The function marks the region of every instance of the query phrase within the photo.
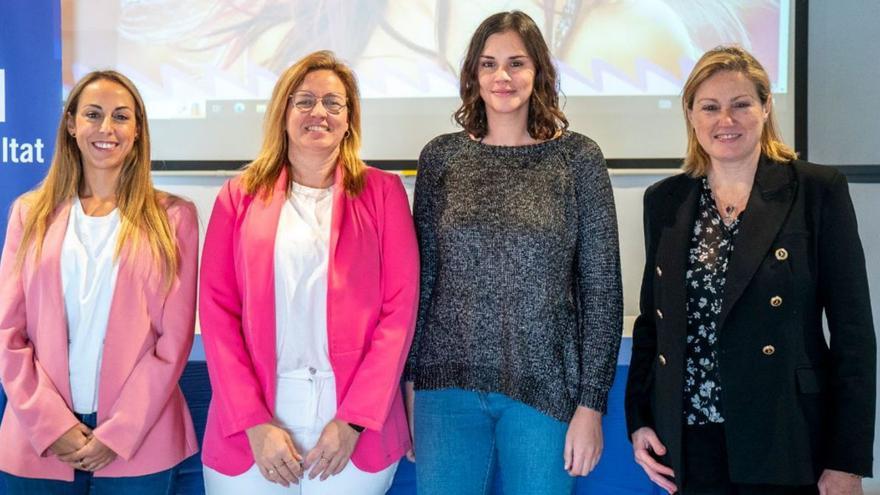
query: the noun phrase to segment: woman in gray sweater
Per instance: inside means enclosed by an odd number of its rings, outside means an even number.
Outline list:
[[[603,446],[601,421],[614,375],[621,333],[622,303],[617,228],[611,187],[601,149],[589,138],[567,130],[568,123],[558,105],[558,79],[546,44],[534,21],[521,11],[498,13],[484,20],[473,36],[461,71],[461,106],[454,116],[464,131],[437,137],[424,148],[420,157],[414,209],[421,254],[421,297],[415,338],[405,372],[410,399],[415,389],[413,422],[419,494],[483,494],[491,486],[495,465],[500,466],[505,494],[570,493],[576,476],[585,476],[597,465]]]

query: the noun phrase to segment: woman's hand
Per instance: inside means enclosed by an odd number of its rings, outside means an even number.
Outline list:
[[[100,470],[114,460],[118,456],[115,452],[104,444],[96,437],[92,435],[84,446],[75,452],[59,456],[59,459],[65,462],[75,469],[94,472]]]
[[[302,456],[297,452],[290,435],[286,430],[271,423],[264,423],[247,429],[246,432],[255,461],[262,475],[269,481],[287,487],[291,484],[298,484],[300,479],[303,475]]]
[[[598,411],[582,406],[578,406],[570,422],[565,441],[564,455],[565,469],[572,476],[585,476],[591,472],[599,462],[603,448],[603,437],[601,420],[602,416]]]
[[[414,441],[414,422],[413,417],[415,392],[414,391],[414,383],[408,380],[405,384],[405,405],[407,414],[407,418],[411,439],[413,445],[406,453],[407,459],[411,462],[415,462]]]
[[[641,427],[632,434],[632,442],[635,460],[643,469],[651,481],[658,485],[672,495],[677,491],[677,486],[667,477],[674,477],[674,473],[672,469],[659,463],[651,454],[652,452],[658,455],[665,455],[666,451],[665,447],[660,441],[653,429],[646,427]]]
[[[67,431],[52,444],[48,450],[53,454],[60,457],[64,455],[71,454],[84,447],[88,442],[92,434],[91,429],[83,423],[79,423]]]
[[[819,479],[818,486],[820,495],[863,495],[862,478],[859,476],[844,472],[830,469],[825,469]]]
[[[313,479],[320,475],[320,480],[324,482],[329,476],[338,474],[345,468],[354,449],[360,434],[346,422],[334,418],[325,426],[318,441],[314,447],[307,455],[305,460],[304,469],[309,471],[309,479]]]

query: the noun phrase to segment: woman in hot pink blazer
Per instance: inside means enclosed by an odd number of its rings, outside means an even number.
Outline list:
[[[199,303],[200,321],[213,393],[203,445],[207,493],[233,493],[247,490],[274,494],[272,490],[298,483],[303,493],[372,493],[370,474],[389,473],[411,445],[399,381],[413,332],[418,290],[418,253],[407,197],[398,176],[365,166],[357,156],[360,134],[358,91],[352,72],[329,52],[314,52],[287,70],[276,85],[266,115],[266,134],[260,156],[246,167],[243,175],[226,183],[218,195],[208,227],[203,252]],[[290,201],[306,201],[309,197],[326,198],[323,209],[311,210],[307,217],[327,215],[326,282],[306,291],[326,289],[326,297],[317,302],[319,321],[326,303],[326,321],[306,330],[319,342],[326,336],[325,356],[332,371],[327,371],[336,388],[329,415],[306,420],[320,422],[311,441],[292,424],[289,402],[278,403],[277,397],[288,395],[279,384],[283,374],[281,362],[289,360],[276,346],[279,333],[289,331],[276,321],[279,280],[284,272],[276,263],[286,246],[275,239],[286,233],[285,208],[294,214]],[[284,352],[301,353],[308,342],[293,341]],[[320,365],[309,366],[307,374],[321,373]],[[289,284],[303,286],[306,280],[288,280]],[[311,399],[296,397],[305,409]],[[300,375],[305,384],[320,383]]]
[[[16,200],[13,206],[0,265],[0,378],[9,398],[0,427],[0,470],[4,471],[8,493],[89,493],[90,488],[130,494],[167,491],[175,465],[197,451],[197,442],[186,403],[177,383],[190,351],[194,329],[198,234],[194,205],[154,189],[150,177],[150,139],[143,102],[132,82],[119,73],[105,71],[87,74],[71,91],[59,127],[55,154],[47,176],[40,186]],[[81,360],[76,346],[85,335],[96,335],[98,377],[86,388],[71,380],[77,370],[68,366]],[[107,290],[103,303],[106,324],[94,313],[71,323],[72,314],[91,309],[71,306],[71,285],[79,285],[84,291]],[[77,265],[84,258],[70,258],[71,253],[84,247],[103,254],[116,277],[104,279]],[[91,245],[82,225],[101,220],[117,221],[118,231],[102,246]],[[113,279],[113,286],[94,287]]]

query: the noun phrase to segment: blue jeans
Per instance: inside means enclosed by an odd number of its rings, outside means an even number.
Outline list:
[[[176,468],[167,470],[152,474],[132,477],[95,477],[92,472],[76,470],[74,474],[75,478],[73,482],[45,479],[19,477],[3,472],[7,495],[155,495],[169,495],[173,493]],[[91,428],[95,428],[97,420],[94,414],[76,415],[82,422]]]
[[[461,389],[418,390],[415,397],[414,426],[417,488],[419,495],[488,495],[491,491],[496,468],[500,470],[500,477],[505,495],[566,495],[572,492],[576,480],[564,470],[563,451],[567,425],[503,394],[466,391]]]

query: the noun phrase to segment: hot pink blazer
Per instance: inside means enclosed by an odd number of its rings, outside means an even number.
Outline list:
[[[189,411],[177,383],[188,358],[193,339],[198,247],[197,211],[191,203],[177,199],[167,204],[168,217],[176,235],[181,260],[179,274],[168,293],[146,242],[124,248],[120,254],[118,274],[111,305],[99,375],[97,425],[93,433],[119,456],[95,475],[102,477],[140,476],[168,469],[199,450]],[[68,365],[68,334],[60,271],[60,255],[72,202],[65,203],[52,214],[39,261],[31,248],[20,271],[15,265],[27,207],[20,198],[13,205],[0,265],[0,379],[9,398],[0,427],[0,470],[19,476],[73,481],[75,471],[46,450],[63,434],[79,421],[73,416]]]
[[[368,167],[365,188],[357,197],[349,197],[343,190],[341,169],[337,167],[332,210],[327,300],[327,328],[330,359],[337,385],[337,419],[365,426],[351,459],[363,471],[376,472],[396,462],[410,446],[409,432],[400,391],[399,381],[413,334],[418,295],[418,251],[407,197],[400,179],[395,175]],[[199,304],[200,322],[213,394],[209,409],[202,456],[204,464],[226,475],[239,475],[255,463],[244,431],[249,427],[273,420],[276,380],[274,265],[274,244],[280,212],[286,197],[287,173],[282,173],[269,200],[245,193],[238,178],[230,180],[222,188],[215,203],[204,243]]]

